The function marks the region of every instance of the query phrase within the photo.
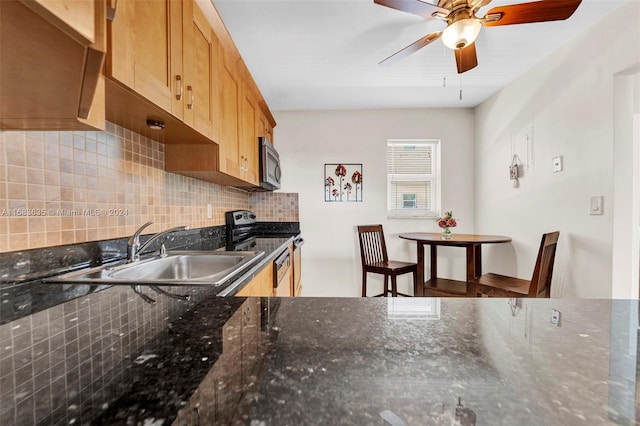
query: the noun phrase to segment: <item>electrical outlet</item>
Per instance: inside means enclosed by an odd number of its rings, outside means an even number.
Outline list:
[[[563,161],[562,156],[552,157],[553,167],[553,171],[554,173],[558,172],[562,172],[563,168]]]
[[[212,219],[213,215],[213,212],[212,205],[208,203],[206,206],[206,213],[207,219]]]
[[[555,309],[551,309],[550,318],[550,323],[555,326],[558,327],[560,327],[560,321],[561,315],[560,311],[559,311]]]

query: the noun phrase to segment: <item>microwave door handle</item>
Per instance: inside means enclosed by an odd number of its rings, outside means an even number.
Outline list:
[[[275,178],[277,182],[280,182],[281,176],[281,169],[278,163],[275,167],[274,174],[275,174]]]

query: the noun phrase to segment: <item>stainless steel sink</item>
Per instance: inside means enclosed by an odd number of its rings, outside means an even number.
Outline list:
[[[77,271],[51,278],[50,282],[89,282],[115,284],[166,284],[177,285],[206,284],[219,285],[237,276],[256,262],[265,253],[255,251],[233,252],[189,251],[170,251],[163,257],[155,257],[131,263],[109,267],[105,266]]]

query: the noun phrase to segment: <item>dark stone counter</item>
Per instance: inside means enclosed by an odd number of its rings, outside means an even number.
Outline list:
[[[83,282],[63,284],[52,284],[50,278],[67,272],[86,268],[123,262],[126,256],[126,239],[118,239],[6,253],[0,253],[0,324],[16,320],[81,296],[100,291],[109,286]],[[251,250],[264,251],[265,255],[255,265],[233,281],[225,283],[216,289],[220,295],[232,295],[236,293],[279,254],[300,232],[299,223],[259,222],[255,243]],[[165,242],[168,250],[225,250],[226,245],[224,225],[178,232],[169,235]],[[150,236],[141,237],[143,241]],[[160,247],[153,247],[154,251]]]
[[[254,425],[385,424],[380,414],[388,410],[410,425],[454,425],[475,417],[477,425],[575,425],[638,424],[638,301],[536,299],[520,300],[514,309],[504,299],[356,298],[244,298],[218,297],[209,287],[179,287],[194,296],[189,302],[160,297],[156,306],[145,303],[127,287],[117,285],[0,326],[0,425],[22,424],[250,424]],[[560,327],[550,324],[550,309],[561,311]]]

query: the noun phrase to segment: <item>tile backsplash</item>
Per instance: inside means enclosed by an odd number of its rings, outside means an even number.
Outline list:
[[[259,221],[270,222],[299,222],[298,193],[278,193],[264,192],[262,193],[253,193],[249,198],[249,210],[255,212]]]
[[[250,199],[256,198],[255,204],[269,216],[259,220],[280,221],[297,221],[297,194],[259,193],[251,194],[241,190],[202,181],[164,171],[164,146],[158,142],[108,122],[105,131],[0,131],[0,252],[4,252],[125,237],[131,234],[142,224],[149,220],[156,222],[147,232],[156,232],[173,226],[187,225],[193,228],[224,224],[224,211],[250,208]],[[207,203],[213,206],[213,218],[207,219]],[[281,201],[286,202],[287,206],[275,207]]]

